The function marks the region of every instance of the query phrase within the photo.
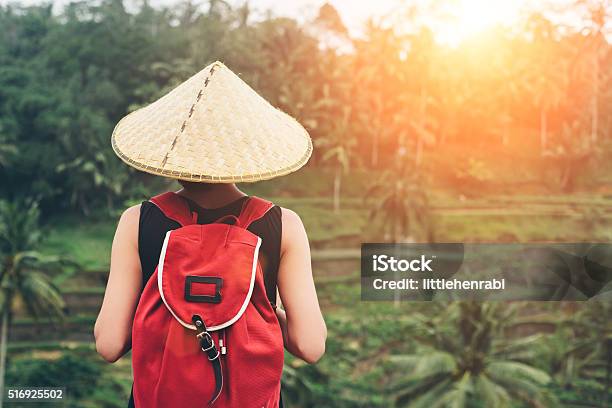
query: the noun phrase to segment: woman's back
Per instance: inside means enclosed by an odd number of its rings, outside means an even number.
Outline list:
[[[138,251],[142,269],[143,289],[157,268],[166,232],[182,227],[176,221],[167,217],[157,205],[150,201],[144,201],[141,205],[139,222]],[[251,224],[247,229],[261,238],[261,245],[259,258],[262,268],[267,296],[271,304],[276,305],[278,268],[280,260],[281,236],[282,229],[281,210],[279,206],[273,206],[264,216]],[[228,216],[238,216],[249,197],[244,196],[221,207],[215,208],[204,208],[186,197],[180,197],[188,204],[190,212],[197,215],[197,224],[209,224]],[[134,407],[134,397],[130,395],[129,407]],[[279,406],[282,407],[282,399]]]

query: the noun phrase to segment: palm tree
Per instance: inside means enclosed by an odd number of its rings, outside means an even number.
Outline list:
[[[3,125],[0,121],[0,167],[7,166],[10,157],[15,155],[17,151],[16,146],[10,142],[5,132],[3,132]]]
[[[428,197],[423,186],[422,174],[417,171],[415,162],[405,157],[406,148],[400,147],[398,152],[394,168],[387,170],[366,193],[366,200],[376,200],[370,212],[370,222],[380,217],[384,234],[394,242],[399,242],[409,235],[419,240],[425,239],[433,240],[433,231],[431,224],[430,207]]]
[[[401,40],[391,28],[369,19],[366,23],[363,39],[354,40],[355,58],[353,67],[349,74],[352,79],[355,88],[354,93],[349,101],[356,107],[355,117],[359,122],[364,144],[368,142],[371,167],[376,168],[385,163],[380,160],[383,155],[384,144],[393,136],[399,134],[397,129],[398,125],[401,108],[406,104],[400,97],[401,84],[406,80],[402,76],[402,62],[399,57],[402,46]]]
[[[609,403],[612,377],[612,327],[609,321],[609,317],[612,313],[612,304],[604,299],[598,301],[594,299],[586,303],[582,309],[570,318],[561,322],[560,330],[547,343],[549,349],[545,351],[551,355],[552,369],[562,386],[569,389],[574,388],[574,380],[592,380],[602,384],[602,395],[593,397],[597,399],[598,406],[607,407]]]
[[[344,106],[342,118],[333,122],[332,128],[328,134],[322,138],[321,145],[327,147],[322,159],[324,161],[329,161],[333,162],[334,170],[333,199],[333,204],[334,212],[338,214],[340,207],[342,176],[349,171],[350,161],[350,153],[356,142],[354,138],[349,134],[351,106]]]
[[[596,157],[602,148],[596,144],[591,144],[587,129],[584,125],[584,121],[575,120],[563,123],[554,143],[543,155],[547,161],[559,168],[560,173],[559,184],[561,188],[564,192],[570,192],[574,189],[575,181],[580,171],[584,169],[591,159]]]
[[[38,228],[39,210],[35,202],[14,202],[0,201],[0,309],[1,317],[0,340],[0,395],[4,395],[4,376],[5,372],[8,330],[15,312],[23,310],[34,317],[63,318],[64,303],[58,289],[50,279],[49,272],[58,271],[65,265],[65,261],[58,257],[45,256],[34,250],[42,237]],[[3,400],[0,399],[0,408]]]
[[[406,149],[400,146],[397,156],[395,168],[386,170],[381,178],[377,179],[376,183],[366,192],[366,199],[376,200],[370,212],[370,222],[380,217],[384,235],[389,238],[395,243],[403,241],[409,236],[418,240],[426,239],[430,241],[434,240],[433,231],[431,227],[428,197],[422,184],[421,175],[417,168],[417,163],[404,157]],[[394,306],[399,308],[400,293],[397,289],[394,293]],[[399,279],[399,271],[394,273],[394,279]]]
[[[392,362],[403,368],[408,375],[399,379],[391,386],[397,406],[424,407],[459,407],[478,406],[509,407],[513,401],[521,401],[533,407],[554,406],[554,399],[544,388],[551,380],[548,374],[526,363],[526,359],[534,357],[528,353],[535,338],[528,338],[520,340],[504,339],[504,331],[511,324],[515,309],[507,304],[468,302],[458,302],[452,304],[435,317],[416,316],[418,323],[415,337],[420,346],[416,354],[392,357]]]
[[[590,135],[592,144],[597,142],[598,136],[600,129],[600,109],[599,105],[604,85],[607,78],[607,70],[602,70],[602,60],[605,60],[606,41],[605,30],[612,16],[612,11],[609,6],[607,1],[603,0],[596,1],[580,0],[575,1],[568,6],[578,7],[582,7],[586,9],[586,17],[587,23],[582,31],[588,39],[583,47],[580,48],[577,53],[580,57],[575,60],[576,64],[584,64],[588,66],[586,69],[588,73],[591,91],[590,94]]]
[[[434,56],[432,52],[435,48],[434,41],[434,36],[431,30],[427,28],[421,28],[417,34],[411,37],[411,45],[409,58],[414,66],[420,74],[419,82],[418,95],[413,96],[417,101],[417,115],[411,124],[415,137],[416,152],[414,157],[416,166],[420,166],[422,161],[424,145],[428,139],[433,139],[433,134],[428,130],[431,120],[429,112],[429,105],[431,105],[430,87],[433,77],[433,70],[435,66],[434,60]]]
[[[500,136],[502,145],[507,146],[509,142],[512,125],[516,123],[515,111],[517,102],[521,101],[521,97],[529,93],[531,84],[525,80],[525,73],[529,71],[531,67],[528,60],[524,58],[519,59],[512,55],[506,55],[502,60],[503,63],[495,67],[502,80],[494,94],[490,106],[495,106],[495,100],[500,101],[500,109],[496,109],[493,116],[495,128],[493,133]],[[514,63],[508,65],[507,61],[512,58]],[[506,49],[511,54],[512,49],[509,45]],[[504,39],[506,44],[509,40]]]
[[[13,145],[0,142],[0,167],[5,166],[6,166],[8,162],[8,158],[10,155],[14,155],[16,153],[16,149]]]
[[[555,54],[559,48],[555,42],[556,27],[553,23],[540,13],[536,13],[529,18],[528,27],[535,39],[537,54],[533,62],[537,68],[530,71],[530,77],[527,82],[532,84],[533,98],[536,107],[539,111],[540,142],[542,154],[547,151],[550,125],[548,119],[551,111],[558,108],[566,96],[566,90],[568,86],[568,63]]]
[[[534,84],[534,101],[539,110],[540,138],[541,151],[543,155],[549,148],[549,141],[550,125],[548,120],[550,111],[556,109],[564,98],[564,90],[563,88],[565,79],[562,67],[555,66],[555,68],[546,72],[538,74],[533,80]]]

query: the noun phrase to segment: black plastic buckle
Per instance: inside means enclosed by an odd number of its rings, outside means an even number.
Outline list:
[[[218,277],[200,276],[187,276],[185,280],[185,300],[190,302],[209,303],[220,303],[222,299],[221,296],[221,289],[223,285],[223,279]],[[206,295],[195,295],[191,293],[191,287],[193,283],[214,284],[215,286],[215,292],[214,296]]]

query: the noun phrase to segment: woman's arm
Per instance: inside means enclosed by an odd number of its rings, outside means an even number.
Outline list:
[[[309,242],[302,222],[298,215],[292,211],[282,208],[282,227],[281,256],[278,277],[278,287],[284,310],[277,309],[277,315],[283,331],[285,346],[289,352],[309,363],[314,363],[319,360],[324,353],[327,334],[327,329],[320,310],[312,274]]]
[[[102,306],[94,327],[94,335],[97,352],[108,362],[115,362],[130,348],[132,323],[141,289],[142,279],[141,267],[138,252],[138,228],[140,212],[140,205],[129,208],[123,213],[119,221],[112,245],[110,272]]]

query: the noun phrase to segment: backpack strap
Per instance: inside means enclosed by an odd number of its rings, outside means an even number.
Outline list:
[[[148,200],[158,207],[166,217],[184,226],[197,223],[197,213],[192,213],[187,201],[179,195],[173,192],[165,192]],[[255,221],[261,218],[274,206],[271,202],[252,195],[245,202],[235,224],[236,225],[246,229]],[[220,222],[227,216],[217,221]]]
[[[220,351],[215,345],[214,341],[203,320],[199,315],[193,315],[192,320],[196,329],[197,334],[196,336],[199,340],[201,350],[206,353],[208,360],[212,363],[215,380],[215,390],[211,398],[208,403],[208,406],[212,406],[221,393],[223,386],[223,375],[220,357]]]
[[[182,226],[190,225],[197,222],[197,214],[191,212],[188,202],[184,198],[173,192],[165,192],[148,200],[158,207],[166,217],[178,223]]]
[[[272,202],[263,199],[255,196],[251,196],[245,202],[242,209],[237,221],[236,225],[242,228],[246,229],[255,221],[263,217],[274,205]]]

